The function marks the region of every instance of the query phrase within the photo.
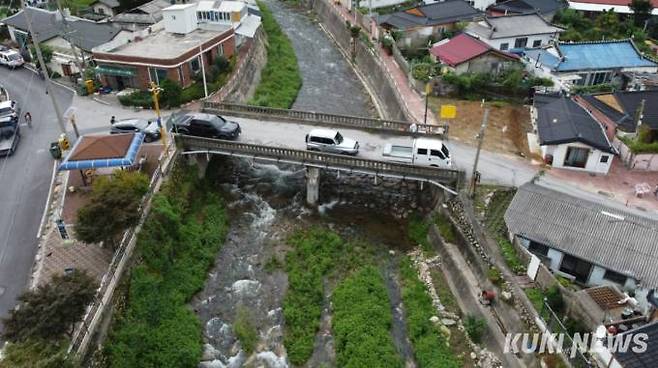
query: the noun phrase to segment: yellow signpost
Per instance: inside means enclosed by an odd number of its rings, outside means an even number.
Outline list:
[[[454,119],[456,116],[456,107],[457,106],[448,104],[446,105],[441,105],[440,112],[440,118],[443,119]]]

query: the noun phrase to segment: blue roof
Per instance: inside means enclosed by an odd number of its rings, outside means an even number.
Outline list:
[[[559,43],[556,47],[563,57],[562,61],[557,57],[543,49],[530,49],[526,51],[526,55],[536,60],[539,55],[540,58],[539,62],[545,65],[556,71],[561,72],[588,70],[603,70],[619,68],[654,67],[658,66],[656,63],[641,55],[633,44],[631,40],[617,40],[613,41],[586,42],[578,43]]]
[[[70,161],[71,154],[76,151],[76,147],[81,141],[81,139],[78,140],[65,160],[59,166],[58,170],[82,170],[94,168],[121,167],[131,166],[134,164],[136,156],[144,139],[144,133],[140,132],[135,134],[124,157],[119,158],[84,160]]]

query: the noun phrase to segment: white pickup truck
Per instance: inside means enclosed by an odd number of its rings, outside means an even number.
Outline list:
[[[449,150],[442,140],[433,139],[419,138],[414,140],[411,146],[404,145],[388,144],[384,147],[383,156],[387,159],[391,161],[406,163],[419,166],[427,166],[443,168],[452,168],[452,162]]]

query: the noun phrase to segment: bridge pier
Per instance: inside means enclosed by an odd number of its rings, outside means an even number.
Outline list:
[[[208,154],[204,153],[198,153],[190,155],[189,154],[190,160],[190,164],[196,164],[198,171],[198,178],[201,179],[205,177],[206,171],[209,163],[209,159]]]
[[[315,167],[306,167],[306,175],[307,193],[306,200],[308,205],[313,206],[317,205],[319,200],[319,189],[320,173],[320,169]]]

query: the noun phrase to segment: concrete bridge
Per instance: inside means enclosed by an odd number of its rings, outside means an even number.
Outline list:
[[[350,173],[356,173],[372,175],[376,185],[378,178],[394,178],[419,182],[421,186],[425,183],[436,186],[451,194],[456,194],[464,179],[463,171],[428,167],[420,167],[406,164],[325,153],[296,149],[213,139],[175,134],[175,141],[182,155],[190,156],[192,160],[196,162],[201,176],[205,175],[210,155],[214,154],[252,159],[258,161],[263,161],[299,165],[306,167],[307,191],[307,203],[311,205],[317,204],[319,199],[320,169]]]

